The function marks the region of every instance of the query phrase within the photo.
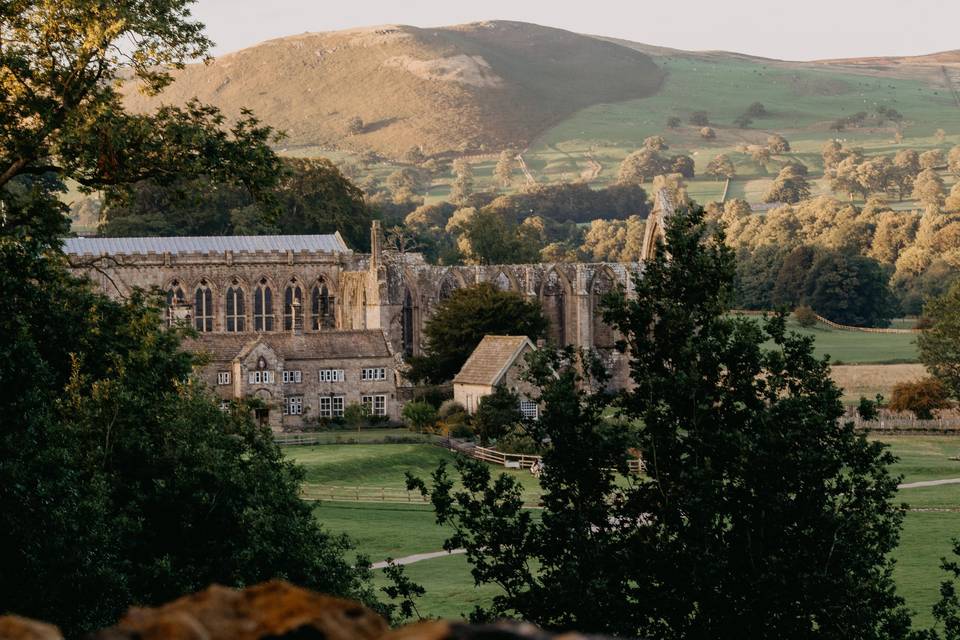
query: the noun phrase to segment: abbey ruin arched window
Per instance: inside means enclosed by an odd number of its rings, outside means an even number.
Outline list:
[[[185,300],[184,290],[180,287],[179,282],[175,280],[172,282],[170,287],[167,292],[166,297],[167,305],[172,306],[175,304],[183,304]]]
[[[497,276],[494,281],[495,286],[502,291],[508,291],[512,289],[512,284],[510,279],[505,273],[501,271]]]
[[[195,291],[194,302],[194,325],[197,331],[204,332],[213,332],[213,318],[214,316],[212,292],[206,280],[202,280]]]
[[[602,311],[603,298],[614,289],[615,283],[609,272],[605,270],[599,270],[594,277],[591,293],[593,347],[606,349],[615,347],[615,336],[614,329],[604,321]]]
[[[265,279],[261,279],[254,293],[254,331],[274,331],[274,326],[272,290]]]
[[[166,296],[167,307],[166,312],[166,320],[167,326],[171,326],[177,321],[184,321],[189,322],[189,315],[185,315],[183,307],[187,306],[184,292],[178,280],[174,280],[170,285],[167,291]]]
[[[547,336],[551,343],[558,346],[566,345],[566,310],[565,306],[566,298],[565,284],[556,270],[551,270],[544,283],[542,291],[542,303],[544,314],[549,323]]]
[[[311,295],[311,305],[312,327],[315,331],[323,328],[331,328],[335,326],[334,302],[334,296],[331,296],[326,282],[322,281],[313,287]]]
[[[294,329],[294,316],[302,313],[302,290],[295,280],[285,288],[284,295],[284,330],[288,331]],[[296,305],[296,312],[293,310]]]
[[[226,311],[226,332],[241,332],[245,331],[245,302],[243,290],[238,286],[239,282],[235,280],[227,290],[225,303]]]
[[[411,356],[414,352],[414,305],[411,293],[408,288],[405,292],[402,309],[401,320],[403,351],[405,356]]]
[[[448,273],[448,274],[443,280],[440,287],[438,295],[439,300],[445,300],[452,296],[453,293],[458,287],[456,279]]]

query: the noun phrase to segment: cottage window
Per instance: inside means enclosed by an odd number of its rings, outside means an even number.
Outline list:
[[[386,395],[366,395],[361,397],[361,401],[368,409],[371,416],[382,417],[386,415]]]
[[[303,396],[286,396],[284,404],[284,415],[302,415],[303,411]]]
[[[302,371],[298,370],[291,370],[293,371],[284,370],[282,374],[283,383],[288,384],[298,384],[302,382]]]
[[[361,381],[377,381],[386,379],[386,369],[382,367],[378,368],[363,368],[361,371]]]
[[[519,405],[520,414],[525,418],[534,420],[538,419],[539,415],[538,407],[537,403],[529,400],[520,400]]]
[[[334,418],[343,416],[344,408],[344,396],[320,396],[319,401],[319,417]]]
[[[229,385],[231,382],[231,372],[227,371],[222,371],[217,373],[217,381],[218,385]]]
[[[344,382],[344,371],[341,369],[321,369],[318,376],[319,382]]]

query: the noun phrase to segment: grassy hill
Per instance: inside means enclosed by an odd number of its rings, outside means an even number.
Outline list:
[[[287,131],[289,148],[306,147],[377,151],[393,157],[419,145],[426,154],[462,150],[498,150],[507,146],[523,146],[542,131],[588,105],[634,99],[653,94],[664,79],[662,71],[642,52],[567,31],[514,22],[488,22],[429,29],[389,26],[325,33],[311,33],[274,40],[218,58],[209,64],[192,65],[177,74],[177,81],[158,99],[149,99],[128,87],[126,100],[133,109],[149,109],[160,102],[181,103],[194,96],[220,107],[229,115],[236,115],[242,107],[251,108],[265,122]],[[351,131],[350,120],[360,117],[364,127]]]

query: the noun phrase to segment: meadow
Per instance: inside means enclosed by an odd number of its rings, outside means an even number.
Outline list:
[[[951,554],[951,538],[960,535],[960,484],[900,490],[897,498],[913,509],[906,514],[900,547],[892,554],[896,560],[894,575],[899,589],[913,613],[915,624],[922,626],[932,624],[930,608],[936,601],[943,574],[939,567],[940,559]],[[316,502],[315,515],[331,532],[346,533],[354,540],[358,553],[376,561],[441,550],[450,528],[437,525],[430,505],[365,502]],[[330,445],[286,448],[289,457],[307,467],[308,482],[336,480],[338,484],[403,487],[405,471],[426,479],[440,461],[452,462],[452,453],[430,445]],[[496,592],[495,586],[474,587],[466,557],[459,555],[422,561],[406,566],[407,575],[427,588],[427,593],[418,603],[421,614],[455,618],[470,612],[474,605],[488,602]],[[960,437],[914,436],[884,436],[874,438],[887,444],[898,459],[891,471],[907,482],[960,477],[960,461],[949,459],[960,455]],[[507,471],[534,492],[536,481],[527,472]],[[375,572],[375,582],[380,586],[386,583],[380,570]],[[504,472],[498,468],[490,468],[493,473]]]

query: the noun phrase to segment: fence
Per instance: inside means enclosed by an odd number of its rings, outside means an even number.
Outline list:
[[[404,429],[383,430],[370,431],[346,431],[303,433],[286,433],[274,435],[274,441],[281,446],[355,444],[431,444],[439,437],[431,434],[418,434],[409,432]]]
[[[840,324],[832,321],[817,314],[815,314],[817,321],[833,329],[844,331],[870,333],[901,334],[914,334],[922,332],[922,329],[871,328],[872,327],[859,327]],[[733,310],[730,312],[737,315],[756,316],[766,316],[773,315],[775,311],[759,310]]]
[[[960,434],[960,417],[944,417],[927,420],[923,420],[905,416],[884,416],[877,420],[871,421],[863,420],[857,416],[852,416],[855,429],[873,432],[902,433],[920,433],[932,435],[955,435]]]
[[[374,502],[420,504],[428,502],[429,498],[425,497],[418,491],[407,491],[406,489],[394,487],[347,486],[333,486],[306,484],[301,486],[301,497],[306,501],[360,502]]]
[[[467,455],[476,459],[502,466],[506,468],[523,469],[528,469],[543,459],[538,455],[505,453],[501,451],[447,438],[437,440],[436,444],[449,448],[462,454]],[[633,473],[639,473],[643,468],[640,458],[629,458],[628,463],[628,470]]]

